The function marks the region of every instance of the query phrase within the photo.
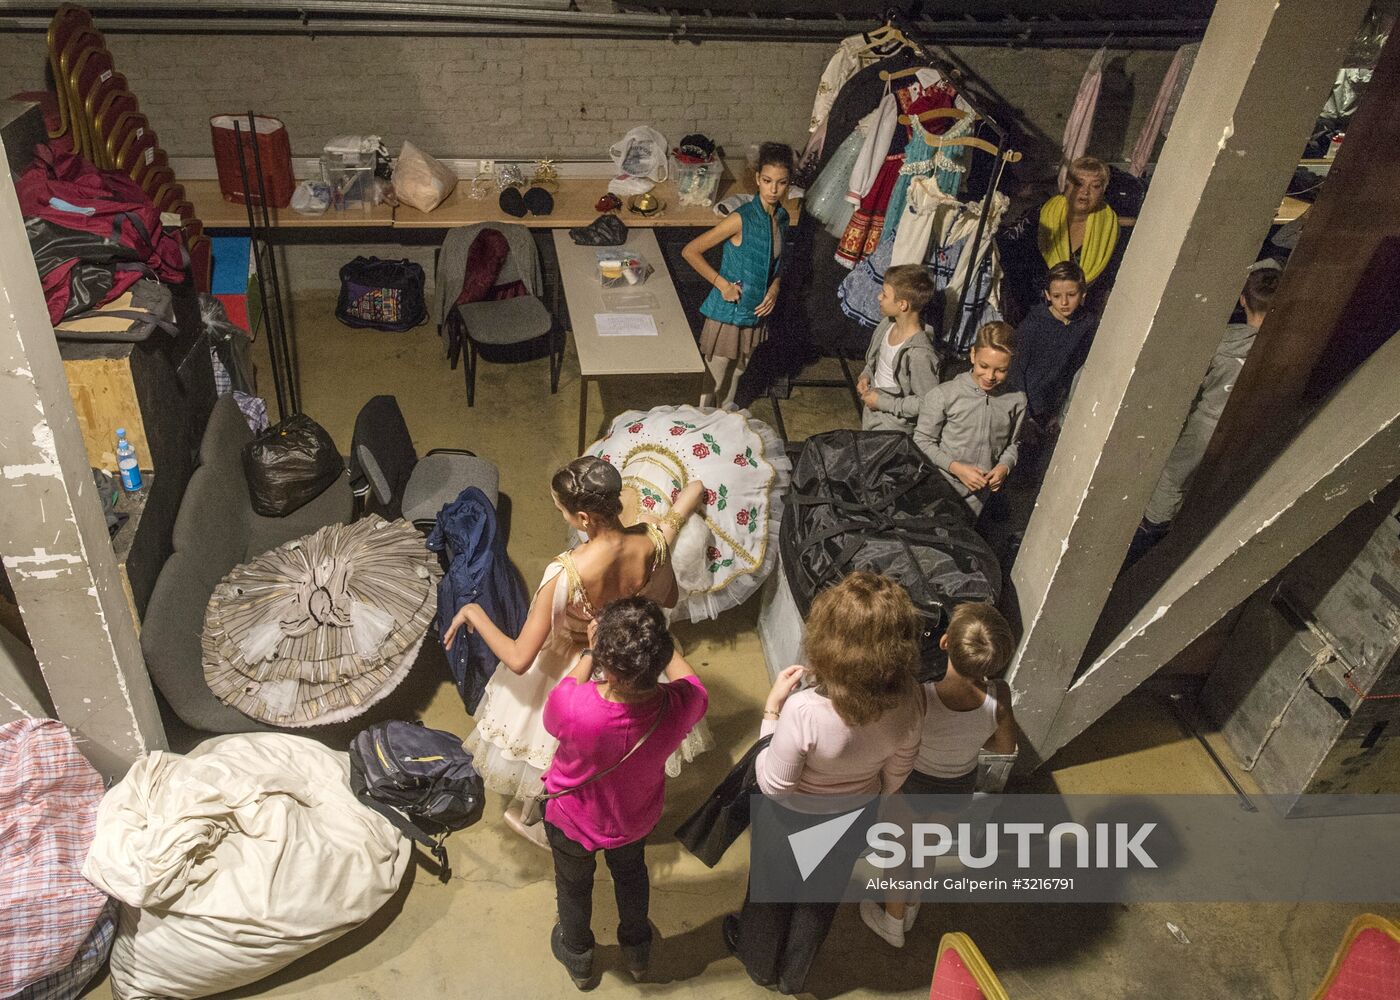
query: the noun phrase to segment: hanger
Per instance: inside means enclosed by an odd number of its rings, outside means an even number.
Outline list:
[[[957,121],[967,117],[969,113],[961,109],[953,107],[939,108],[926,111],[915,116],[905,115],[900,115],[898,119],[900,124],[911,124],[916,120],[921,123],[942,119],[949,119]]]
[[[947,139],[940,137],[927,136],[924,141],[929,146],[934,148],[963,146],[983,151],[997,156],[1009,163],[1019,162],[1023,157],[1022,152],[1011,150],[1002,150],[997,146],[987,140],[975,137],[962,137]]]

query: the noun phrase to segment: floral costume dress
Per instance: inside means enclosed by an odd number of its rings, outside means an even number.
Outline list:
[[[487,788],[513,798],[530,799],[543,793],[543,774],[548,767],[559,742],[544,728],[543,713],[546,700],[556,684],[571,671],[588,642],[587,627],[598,614],[587,595],[569,550],[548,564],[537,593],[558,576],[562,585],[554,587],[550,633],[531,666],[522,674],[516,674],[503,664],[498,664],[478,706],[475,728],[463,742]],[[670,559],[669,547],[659,528],[648,523],[646,532],[655,550],[648,572],[648,584],[639,592],[645,595],[657,573]],[[707,732],[700,734],[697,727],[667,763],[667,774],[677,775],[682,760],[688,761],[706,748]]]
[[[623,479],[624,520],[628,518],[629,490],[637,494],[633,504],[638,512],[659,518],[667,514],[677,494],[694,478],[705,482],[704,506],[680,528],[670,560],[680,595],[671,620],[705,621],[743,602],[760,587],[777,562],[779,528],[791,467],[780,439],[767,425],[746,413],[684,405],[625,412],[614,421],[608,433],[586,452],[618,467]]]

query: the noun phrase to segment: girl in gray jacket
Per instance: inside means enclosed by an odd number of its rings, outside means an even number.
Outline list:
[[[973,369],[938,386],[927,394],[920,408],[914,436],[915,442],[966,500],[973,513],[978,515],[988,494],[1000,490],[1017,460],[1019,437],[1027,406],[1025,393],[1004,390],[1013,352],[1014,328],[1006,322],[993,322],[980,327],[970,354]]]

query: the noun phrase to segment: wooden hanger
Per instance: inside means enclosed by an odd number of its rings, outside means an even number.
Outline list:
[[[968,116],[968,112],[954,107],[938,108],[923,112],[916,116],[900,115],[898,119],[900,124],[911,124],[917,120],[920,123],[943,119],[961,120]]]
[[[929,136],[924,140],[927,145],[934,148],[963,146],[983,151],[998,156],[1009,163],[1019,162],[1023,157],[1022,153],[1012,150],[1003,151],[997,146],[987,140],[975,137],[964,137],[947,139]]]

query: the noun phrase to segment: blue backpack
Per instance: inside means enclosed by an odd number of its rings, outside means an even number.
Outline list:
[[[424,727],[421,723],[394,721],[375,724],[358,734],[350,745],[351,787],[358,799],[393,823],[405,835],[427,848],[438,862],[442,881],[448,881],[451,872],[443,842],[450,832],[468,827],[480,818],[484,802],[484,785],[460,739],[451,733]]]

